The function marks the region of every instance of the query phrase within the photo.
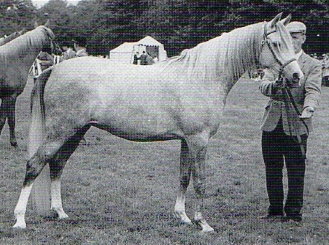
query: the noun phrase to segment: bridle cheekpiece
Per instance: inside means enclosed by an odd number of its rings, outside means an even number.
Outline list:
[[[269,38],[267,37],[271,34],[276,32],[276,30],[270,31],[272,32],[267,32],[267,26],[265,22],[264,26],[263,41],[262,39],[261,44],[262,48],[266,43],[268,47],[277,63],[281,66],[279,70],[279,78],[281,78],[283,73],[284,68],[289,64],[294,61],[296,61],[296,58],[293,58],[285,62],[280,61],[276,55],[271,44],[271,42]]]

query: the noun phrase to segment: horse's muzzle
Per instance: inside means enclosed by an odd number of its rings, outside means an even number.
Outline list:
[[[294,81],[299,81],[300,80],[299,73],[293,73],[293,77],[292,75]]]

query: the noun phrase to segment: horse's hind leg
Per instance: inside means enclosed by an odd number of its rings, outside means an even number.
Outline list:
[[[180,218],[182,223],[188,224],[192,223],[188,216],[186,215],[185,208],[185,198],[187,189],[190,181],[191,173],[191,158],[189,154],[189,150],[186,142],[183,138],[181,141],[181,145],[180,166],[180,188],[177,197],[174,209],[174,212],[177,218]]]
[[[61,183],[60,178],[64,167],[67,161],[72,154],[76,149],[84,135],[90,127],[88,124],[87,126],[81,129],[73,136],[68,139],[65,143],[59,150],[54,158],[50,162],[50,166],[51,188],[51,209],[57,213],[59,219],[63,219],[68,218],[68,215],[64,212],[62,204],[61,193]]]
[[[36,154],[27,162],[26,173],[24,182],[19,199],[14,212],[16,219],[16,223],[13,228],[26,228],[25,216],[28,199],[30,195],[33,183],[36,178],[40,173],[48,161],[49,161],[51,178],[52,182],[51,187],[52,207],[56,212],[60,218],[66,218],[67,216],[62,208],[62,204],[60,196],[60,177],[64,166],[67,160],[71,155],[74,151],[78,145],[83,135],[91,126],[87,126],[70,138],[63,144],[63,140],[54,141],[43,144],[38,150]],[[80,132],[84,132],[83,134]]]

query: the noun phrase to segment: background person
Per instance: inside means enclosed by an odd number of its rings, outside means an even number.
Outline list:
[[[322,73],[323,71],[322,78],[323,76],[322,81],[322,85],[327,86],[329,86],[329,58],[328,54],[324,54],[323,56],[322,65]]]
[[[155,63],[152,57],[152,56],[147,53],[146,62],[147,65],[153,65]]]
[[[76,57],[76,53],[72,48],[67,46],[63,46],[62,48],[63,52],[63,60],[65,60],[69,59],[74,58]]]
[[[138,64],[138,60],[140,60],[139,52],[136,52],[134,55],[134,57],[133,64],[137,65]]]
[[[147,65],[147,55],[145,51],[143,51],[140,57],[140,65]]]
[[[268,214],[260,218],[266,219],[279,217],[283,220],[288,220],[301,221],[302,217],[301,210],[303,206],[303,198],[306,152],[308,133],[313,130],[312,121],[312,116],[319,103],[321,86],[321,62],[304,53],[302,46],[306,39],[306,26],[300,22],[291,22],[286,27],[290,33],[292,38],[295,53],[304,76],[300,87],[292,82],[284,81],[291,91],[293,99],[298,109],[302,113],[300,117],[294,110],[291,104],[285,103],[282,89],[283,83],[278,79],[278,75],[268,70],[266,70],[259,88],[263,95],[270,97],[270,101],[266,107],[261,128],[263,132],[262,135],[262,151],[266,172],[266,184],[269,202]],[[284,206],[283,173],[284,162],[287,170],[288,184],[288,191],[286,201]],[[299,119],[303,118],[305,124]]]
[[[86,50],[87,45],[87,41],[86,37],[80,36],[81,37],[77,37],[73,40],[74,44],[74,48],[76,52],[76,57],[81,57],[88,56],[88,52]]]

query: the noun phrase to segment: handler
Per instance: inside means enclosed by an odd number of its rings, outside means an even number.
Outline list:
[[[296,221],[302,221],[302,215],[304,182],[307,140],[309,132],[313,131],[312,118],[313,114],[319,103],[321,88],[321,63],[317,60],[304,53],[302,46],[306,39],[306,26],[300,22],[291,22],[286,27],[290,33],[293,41],[293,45],[297,60],[304,74],[304,79],[300,82],[300,87],[297,81],[288,81],[285,79],[279,79],[278,75],[267,69],[259,87],[262,94],[271,98],[266,106],[261,128],[262,130],[262,151],[266,172],[266,184],[269,201],[268,215],[259,218],[266,219],[279,218],[283,221],[293,220]],[[286,166],[288,179],[288,191],[286,201],[284,206],[283,173],[284,162]],[[290,97],[286,92],[290,92]]]
[[[76,57],[81,57],[88,56],[88,52],[86,50],[87,45],[87,41],[86,37],[82,36],[78,36],[80,37],[77,37],[73,40],[74,44],[74,48],[76,52]]]

